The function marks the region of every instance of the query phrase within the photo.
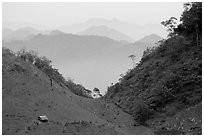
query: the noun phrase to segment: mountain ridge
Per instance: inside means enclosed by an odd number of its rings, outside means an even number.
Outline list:
[[[139,61],[142,56],[142,52],[146,49],[147,45],[140,42],[130,43],[124,43],[119,41],[113,40],[107,37],[101,36],[86,36],[71,34],[64,33],[62,34],[53,35],[47,34],[40,34],[36,35],[30,39],[25,41],[18,41],[4,42],[2,45],[11,49],[15,52],[25,47],[29,50],[33,50],[37,51],[41,55],[46,56],[52,60],[55,67],[59,68],[62,73],[66,76],[70,76],[75,79],[80,83],[87,83],[90,89],[94,88],[94,86],[99,87],[102,91],[106,91],[107,84],[117,81],[119,75],[127,69],[132,67],[132,64],[128,57],[131,54],[136,54],[136,61]],[[100,77],[102,78],[94,81],[98,75],[98,72],[105,75]],[[125,64],[122,66],[120,65],[121,60]],[[110,66],[107,69],[101,69],[106,66]],[[95,75],[91,76],[89,74],[93,73],[94,71]],[[76,75],[76,68],[79,71]],[[70,70],[69,75],[66,70]],[[86,81],[88,76],[90,81]],[[105,76],[109,76],[108,80]],[[104,80],[108,82],[104,84]],[[84,71],[86,72],[84,75]],[[73,73],[70,72],[73,71]]]
[[[131,23],[123,21],[116,19],[108,20],[110,19],[100,19],[102,18],[97,19],[94,18],[80,23],[70,24],[72,25],[62,26],[57,29],[64,31],[68,33],[73,33],[75,34],[89,28],[93,26],[99,26],[103,25],[116,30],[122,33],[131,37],[136,41],[145,36],[150,34],[155,33],[160,35],[164,37],[166,36],[166,32],[164,28],[159,24],[151,24],[139,25],[135,23]]]
[[[160,40],[162,40],[162,37],[158,36],[160,35],[154,34],[150,34],[152,35],[148,35],[144,37],[137,41],[140,42],[147,44],[154,45]]]
[[[124,40],[130,42],[135,42],[133,41],[135,40],[130,37],[112,28],[110,28],[106,26],[102,25],[104,26],[93,26],[85,30],[78,33],[76,34],[83,35],[92,35],[105,36],[115,40],[121,41]]]

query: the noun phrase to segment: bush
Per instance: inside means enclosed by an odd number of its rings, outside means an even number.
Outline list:
[[[77,95],[84,97],[91,98],[91,95],[92,91],[85,89],[82,85],[78,84],[75,84],[73,81],[69,80],[68,81],[67,80],[65,85],[70,89],[70,91]]]
[[[138,122],[142,125],[146,125],[146,121],[150,119],[151,117],[152,119],[152,115],[153,116],[155,112],[148,107],[148,106],[144,104],[142,105],[138,105],[135,109],[136,111],[134,115],[135,120]]]
[[[50,60],[44,56],[43,57],[39,57],[36,52],[32,50],[28,51],[24,48],[17,52],[17,56],[18,56],[25,61],[29,62],[33,64],[39,69],[43,72],[49,77],[55,81],[57,83],[62,85],[63,84],[67,86],[74,94],[85,97],[90,97],[91,91],[86,89],[81,85],[73,83],[73,81],[72,80],[68,80],[66,81],[64,77],[58,71],[58,69],[53,68],[51,64],[51,60]],[[20,69],[19,66],[18,69]]]
[[[144,61],[149,59],[150,58],[152,53],[156,51],[157,47],[147,47],[145,51],[143,51],[143,55],[141,61],[144,62]]]

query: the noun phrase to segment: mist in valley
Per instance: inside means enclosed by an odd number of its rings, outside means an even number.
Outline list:
[[[71,2],[2,2],[2,131],[2,135],[99,135],[202,135],[202,2],[190,2],[186,3],[176,2],[107,2]]]
[[[78,83],[91,90],[95,87],[99,88],[102,94],[106,93],[107,87],[117,82],[121,74],[124,74],[133,67],[133,62],[128,56],[132,54],[136,55],[134,63],[138,63],[143,55],[143,51],[148,47],[156,46],[156,42],[166,37],[167,33],[164,27],[160,23],[162,20],[167,18],[170,13],[168,9],[177,7],[181,9],[173,12],[174,16],[179,16],[180,10],[182,10],[182,3],[150,3],[146,4],[142,3],[77,3],[34,3],[30,4],[26,3],[3,3],[3,46],[7,47],[16,52],[23,48],[37,51],[40,56],[44,56],[51,60],[54,68],[58,69],[61,74],[66,78],[71,78],[76,83]],[[144,10],[148,8],[148,13]],[[164,12],[158,12],[162,9]],[[158,7],[162,8],[159,10]]]

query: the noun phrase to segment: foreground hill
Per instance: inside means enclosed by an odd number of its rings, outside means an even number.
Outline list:
[[[166,41],[158,48],[147,51],[144,55],[139,65],[127,73],[124,77],[122,77],[120,82],[109,88],[106,98],[111,100],[121,108],[125,111],[134,116],[136,120],[144,124],[148,124],[148,120],[161,117],[164,127],[160,128],[169,128],[166,119],[173,116],[181,111],[193,110],[187,112],[194,117],[195,121],[191,123],[191,126],[186,129],[180,129],[181,133],[186,131],[184,130],[191,130],[190,132],[192,133],[201,128],[201,120],[202,116],[201,113],[202,89],[202,53],[201,46],[197,47],[193,44],[182,37],[176,37]],[[179,125],[172,129],[178,130]],[[194,111],[198,111],[197,113],[192,112]]]
[[[161,22],[169,31],[169,37],[165,40],[161,41],[158,47],[149,48],[145,51],[141,60],[134,69],[129,71],[121,78],[119,82],[109,88],[108,92],[105,97],[107,99],[113,102],[126,112],[130,114],[140,123],[154,128],[156,134],[202,134],[202,28],[202,3],[198,2],[184,3],[184,10],[180,19],[180,24],[176,25],[175,20],[177,20],[173,17],[166,21]]]
[[[130,115],[122,111],[114,105],[109,102],[81,97],[76,95],[64,84],[54,79],[53,82],[53,86],[50,85],[50,77],[45,73],[28,61],[24,61],[22,57],[16,56],[9,50],[3,48],[2,55],[2,134],[73,134],[136,134],[153,134],[152,130],[136,123]],[[37,120],[39,115],[46,115],[50,121],[44,123]]]

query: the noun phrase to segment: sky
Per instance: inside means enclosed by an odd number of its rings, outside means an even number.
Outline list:
[[[139,24],[139,25],[146,24],[157,24],[164,20],[166,20],[173,16],[179,18],[182,12],[183,8],[183,2],[171,2],[169,3],[165,2],[163,3],[159,2],[138,3],[140,2],[134,3],[123,3],[119,2],[115,3],[85,3],[60,3],[55,2],[49,3],[48,2],[40,3],[41,2],[35,3],[30,2],[28,3],[19,2],[13,3],[5,3],[5,1],[2,5],[2,20],[12,22],[23,22],[30,23],[38,25],[58,27],[61,26],[84,22],[91,18],[98,18],[111,19],[115,18],[122,21]]]

